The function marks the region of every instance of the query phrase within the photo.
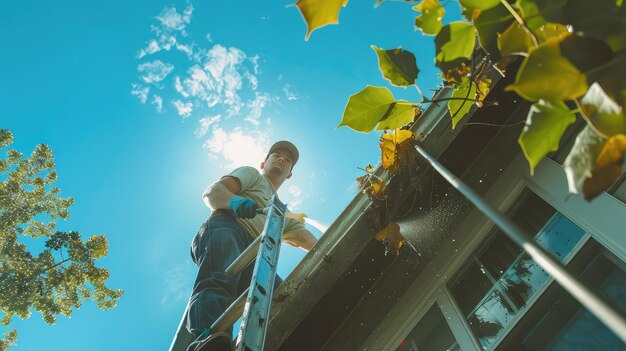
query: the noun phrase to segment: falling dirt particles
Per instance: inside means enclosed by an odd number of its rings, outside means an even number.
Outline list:
[[[444,245],[449,242],[456,226],[462,218],[468,214],[472,207],[470,203],[460,194],[454,191],[449,191],[434,202],[432,208],[424,208],[416,215],[409,218],[398,220],[397,223],[400,227],[400,231],[407,241],[405,242],[419,255],[421,260],[425,261],[430,260],[435,253]]]

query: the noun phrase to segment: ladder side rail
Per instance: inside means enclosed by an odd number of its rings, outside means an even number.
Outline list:
[[[286,207],[274,194],[270,206],[262,235],[261,246],[258,253],[246,302],[239,334],[237,351],[262,351],[264,346],[267,328],[269,321],[269,314],[275,282],[277,265],[285,220],[284,214]]]

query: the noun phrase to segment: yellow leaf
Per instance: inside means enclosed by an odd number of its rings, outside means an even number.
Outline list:
[[[415,26],[421,30],[426,35],[436,35],[442,29],[442,19],[445,13],[445,9],[441,6],[437,0],[423,0],[421,3],[413,7],[414,10],[423,13],[415,19]]]
[[[444,73],[441,74],[442,78],[448,83],[454,83],[461,84],[463,77],[471,76],[472,72],[471,67],[466,65],[465,63],[461,63],[461,65],[457,67],[449,69]]]
[[[383,199],[384,195],[385,184],[384,184],[383,180],[373,174],[367,174],[357,178],[359,185],[359,189],[365,194],[374,199]]]
[[[626,135],[619,134],[612,137],[606,142],[596,160],[596,167],[603,167],[611,165],[615,165],[622,162],[624,154],[626,150]]]
[[[592,199],[612,185],[623,173],[621,167],[624,160],[624,153],[626,150],[626,136],[621,134],[612,137],[604,144],[596,160],[594,169],[591,172],[591,176],[585,179],[581,190],[584,198],[588,200]]]
[[[385,246],[386,250],[386,254],[392,251],[397,255],[399,255],[399,251],[406,239],[402,235],[400,232],[400,228],[398,224],[394,222],[390,222],[387,226],[376,234],[375,239],[382,242]]]
[[[382,153],[382,167],[388,170],[393,173],[394,169],[392,166],[394,166],[396,162],[397,150],[397,145],[413,136],[412,132],[408,130],[396,130],[391,133],[386,133],[381,136],[379,145],[381,149]]]
[[[484,100],[489,93],[492,80],[488,78],[480,78],[480,79],[477,83],[477,88],[476,92],[477,96],[476,98],[476,102],[479,107],[482,107],[483,103]]]
[[[308,40],[312,31],[325,25],[338,23],[339,14],[341,7],[345,7],[349,0],[299,0],[295,3],[307,24],[307,32],[304,40]]]

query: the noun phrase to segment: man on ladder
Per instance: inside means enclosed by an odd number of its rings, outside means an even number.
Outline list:
[[[229,350],[232,341],[231,335],[226,333],[211,334],[210,326],[250,284],[253,266],[249,267],[240,274],[231,277],[225,273],[226,268],[262,233],[266,220],[266,214],[257,214],[257,210],[270,206],[272,197],[285,180],[291,178],[293,167],[299,159],[299,152],[293,144],[287,141],[279,141],[271,147],[264,162],[260,163],[261,173],[252,167],[246,166],[238,168],[207,188],[202,197],[206,205],[213,210],[211,216],[200,228],[191,245],[191,255],[199,270],[190,301],[187,318],[187,328],[195,337],[187,351]],[[283,241],[293,246],[308,250],[318,241],[301,223],[291,218],[285,218]]]

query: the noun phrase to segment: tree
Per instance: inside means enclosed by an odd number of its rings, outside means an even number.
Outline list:
[[[0,157],[0,307],[2,325],[9,327],[14,316],[29,318],[33,309],[42,314],[45,323],[53,325],[58,314],[69,316],[86,301],[94,300],[101,309],[113,308],[124,291],[111,289],[104,285],[109,276],[108,269],[97,267],[94,261],[107,255],[108,241],[104,235],[93,236],[84,241],[78,232],[56,232],[56,220],[69,218],[68,208],[73,204],[74,199],[59,197],[60,189],[52,185],[57,180],[53,153],[48,146],[41,144],[36,146],[29,158],[16,150],[7,150],[4,157]],[[4,339],[0,338],[0,351],[4,351],[17,341],[17,331],[13,329],[4,334]],[[5,150],[14,142],[13,134],[7,130],[0,130],[0,150]],[[25,242],[32,243],[36,237],[38,255],[31,253]]]

